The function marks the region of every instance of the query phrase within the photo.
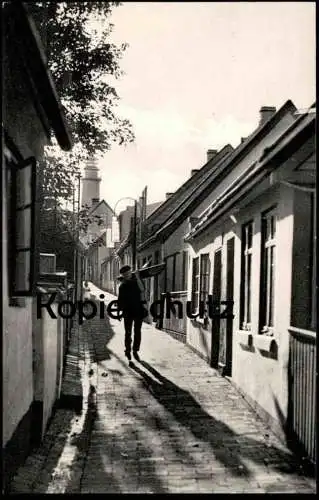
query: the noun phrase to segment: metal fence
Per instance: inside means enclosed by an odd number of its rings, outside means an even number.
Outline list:
[[[316,463],[316,338],[315,333],[310,332],[291,327],[289,330],[290,334],[289,345],[289,354],[290,358],[289,367],[289,379],[290,407],[288,413],[288,431],[292,440],[295,441],[294,446],[296,446],[314,463]]]
[[[187,291],[176,291],[174,292],[170,292],[171,301],[173,302],[178,300],[182,305],[182,318],[178,318],[178,306],[175,306],[176,314],[174,314],[171,310],[169,319],[166,317],[167,309],[167,302],[165,301],[164,313],[164,317],[162,323],[162,329],[165,330],[183,335],[186,337],[186,322],[187,318],[186,313]]]

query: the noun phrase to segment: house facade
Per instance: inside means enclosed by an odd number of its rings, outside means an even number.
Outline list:
[[[112,294],[117,295],[119,282],[116,280],[119,275],[120,265],[120,259],[116,254],[118,243],[114,243],[114,245],[107,247],[107,254],[101,265],[102,283],[101,288]]]
[[[107,235],[111,228],[107,228],[100,231],[100,235],[96,237],[87,247],[85,256],[86,266],[86,270],[85,275],[86,279],[93,282],[98,286],[102,287],[103,277],[102,264],[104,260],[105,260],[109,253],[107,245]]]
[[[315,462],[315,330],[316,326],[315,301],[315,162],[315,106],[304,113],[299,113],[290,100],[275,113],[247,139],[244,153],[240,160],[233,158],[226,177],[216,184],[212,193],[213,201],[185,237],[188,243],[191,262],[188,278],[188,300],[191,301],[194,318],[187,318],[187,343],[215,368],[228,377],[279,436],[285,438],[291,447],[297,446],[303,455]],[[206,305],[199,316],[201,301]]]
[[[85,279],[93,281],[97,285],[101,285],[102,279],[101,268],[102,262],[108,254],[107,249],[108,243],[111,237],[113,217],[113,211],[105,201],[104,199],[98,202],[96,201],[89,209],[86,217],[89,222],[86,229],[81,234],[80,238],[81,244],[85,247],[84,268],[84,273]]]
[[[31,17],[25,5],[20,2],[11,2],[2,8],[3,22],[3,77],[2,180],[2,298],[3,322],[3,447],[5,488],[8,481],[28,452],[32,443],[32,436],[38,425],[34,418],[35,384],[34,370],[33,305],[37,282],[37,249],[35,236],[36,216],[36,189],[37,185],[36,162],[42,156],[44,146],[49,143],[52,131],[61,149],[70,150],[72,143],[66,127],[59,100],[46,64],[45,55]]]
[[[150,258],[154,264],[166,262],[165,270],[159,275],[145,281],[148,292],[147,300],[151,303],[162,298],[163,294],[170,293],[172,300],[180,300],[185,307],[187,299],[187,285],[189,261],[188,247],[183,238],[198,215],[203,211],[207,204],[215,177],[223,172],[223,167],[225,162],[233,152],[233,148],[229,144],[218,152],[214,150],[207,150],[207,161],[201,169],[192,170],[190,178],[174,193],[168,193],[166,201],[147,219],[143,234],[144,239],[138,248],[140,264],[144,264]],[[157,321],[157,326],[168,331],[181,341],[186,342],[186,318],[176,318],[173,313],[168,319],[165,312],[163,320]]]
[[[148,259],[145,257],[140,258],[138,250],[138,245],[140,244],[142,235],[142,228],[150,216],[163,202],[157,202],[150,204],[146,204],[146,194],[139,199],[143,200],[138,203],[137,216],[136,231],[134,235],[134,207],[127,207],[125,211],[121,212],[119,216],[119,227],[120,241],[115,243],[114,250],[109,255],[106,261],[103,265],[105,276],[105,283],[108,283],[106,289],[117,295],[119,283],[118,278],[120,268],[125,265],[129,265],[134,268],[134,246],[135,250],[136,266],[139,268],[148,261],[152,259],[152,264],[161,262],[155,260],[151,254]],[[146,297],[150,296],[149,280],[146,280]],[[145,189],[143,193],[147,191]]]

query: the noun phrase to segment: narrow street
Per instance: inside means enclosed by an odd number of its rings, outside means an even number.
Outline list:
[[[82,331],[87,340],[88,352],[84,367],[83,389],[84,407],[81,417],[66,409],[57,410],[43,444],[19,471],[12,487],[12,493],[137,493],[209,492],[214,493],[315,493],[315,480],[308,477],[290,453],[256,416],[228,381],[220,376],[188,347],[150,325],[144,323],[142,332],[141,361],[130,368],[124,354],[124,324],[109,318],[102,320],[96,318],[84,323]],[[106,303],[115,298],[106,293]]]

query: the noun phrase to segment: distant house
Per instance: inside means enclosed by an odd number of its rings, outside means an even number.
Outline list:
[[[108,255],[107,236],[108,229],[102,229],[99,236],[96,236],[86,248],[86,272],[85,277],[100,287],[102,286],[102,263]]]
[[[106,255],[107,241],[107,234],[112,228],[114,213],[112,209],[104,199],[100,200],[100,185],[101,179],[98,175],[99,171],[94,158],[87,161],[82,182],[81,208],[83,215],[83,219],[86,219],[86,228],[81,232],[80,241],[86,249],[84,263],[84,275],[86,279],[93,281],[97,285],[101,285],[101,264]]]
[[[108,256],[102,264],[102,275],[103,287],[112,293],[117,294],[119,284],[118,280],[119,270],[123,265],[129,265],[134,268],[134,244],[136,249],[136,265],[141,267],[143,263],[138,258],[137,249],[141,236],[141,230],[143,225],[147,219],[163,202],[155,202],[151,204],[147,204],[146,199],[146,194],[143,195],[137,205],[136,221],[134,221],[134,206],[129,206],[119,214],[119,225],[120,241],[115,243],[110,250]],[[147,287],[146,294],[150,293]],[[143,193],[147,193],[145,188]],[[135,234],[134,231],[134,222],[135,224]]]
[[[225,175],[216,181],[211,194],[213,199],[185,237],[189,245],[190,263],[188,277],[187,299],[192,302],[193,318],[187,318],[187,343],[223,375],[227,375],[248,400],[279,436],[284,437],[292,448],[297,445],[302,454],[315,462],[316,424],[315,416],[316,374],[315,346],[316,336],[315,284],[316,280],[315,169],[315,106],[300,114],[290,100],[277,111],[273,110],[250,137],[232,155],[229,165],[224,167]],[[201,318],[199,315],[201,302],[208,303],[211,296],[211,307],[206,304]]]
[[[35,228],[36,220],[36,191],[37,187],[36,162],[42,155],[44,146],[50,142],[52,132],[61,148],[67,151],[72,147],[71,139],[63,117],[62,108],[49,72],[40,39],[25,5],[20,2],[8,2],[2,8],[3,21],[2,25],[3,55],[2,139],[3,143],[2,156],[2,256],[3,362],[2,392],[3,396],[3,447],[5,488],[13,473],[24,459],[30,448],[33,431],[37,431],[38,424],[34,419],[34,371],[32,305],[37,283],[37,257],[38,251]]]
[[[166,262],[166,270],[160,275],[147,280],[148,298],[150,302],[160,299],[161,294],[168,292],[176,299],[186,302],[187,292],[187,283],[189,260],[187,246],[183,239],[190,226],[205,208],[216,179],[223,175],[224,164],[234,150],[231,146],[227,145],[218,152],[214,150],[207,150],[207,161],[200,169],[192,170],[190,178],[174,193],[168,193],[166,201],[148,217],[143,226],[141,243],[138,247],[138,257],[141,265],[149,259],[155,264],[162,262]],[[164,319],[162,323],[158,321],[158,326],[163,328],[175,334],[180,340],[185,341],[186,337],[186,318],[179,320],[173,317],[169,319]]]

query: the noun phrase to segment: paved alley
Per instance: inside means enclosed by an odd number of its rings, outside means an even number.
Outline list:
[[[72,416],[69,410],[58,410],[68,424],[73,419],[71,427],[60,423],[55,444],[55,458],[48,456],[38,468],[38,473],[27,491],[47,493],[184,493],[219,493],[315,493],[315,480],[307,477],[296,460],[257,417],[228,381],[221,377],[185,345],[147,324],[143,324],[141,360],[130,367],[124,355],[124,338],[123,323],[109,318],[102,320],[96,318],[84,323],[89,355],[85,365],[84,390],[89,398],[81,416]],[[25,492],[25,482],[17,479],[13,492]],[[39,462],[35,455],[27,467]],[[46,454],[39,449],[38,457]],[[106,303],[113,297],[107,295]],[[53,440],[53,431],[49,430]]]

